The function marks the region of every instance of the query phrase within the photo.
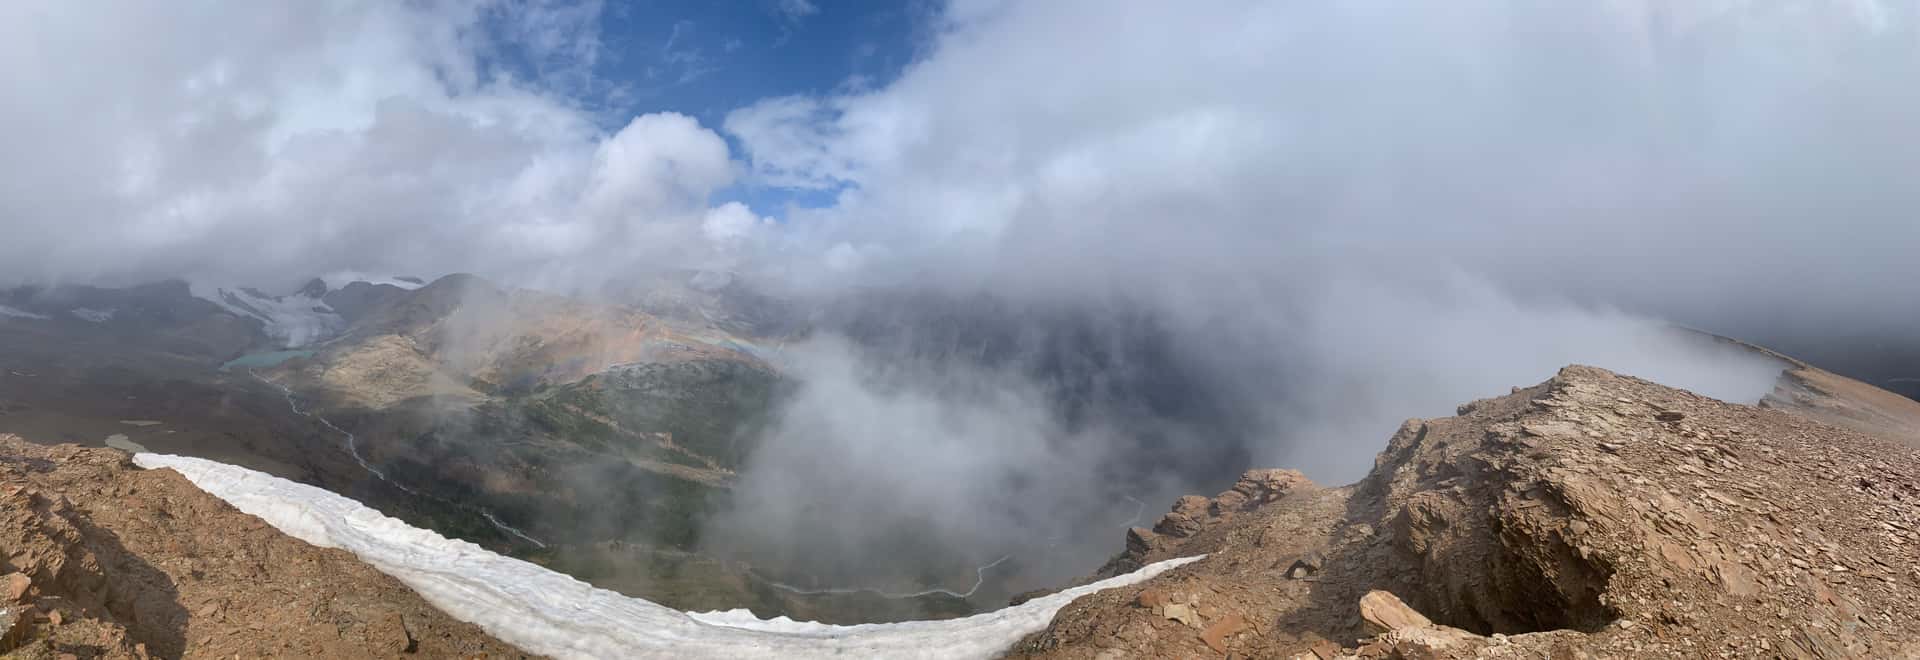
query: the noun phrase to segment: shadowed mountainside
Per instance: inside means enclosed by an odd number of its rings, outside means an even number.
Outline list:
[[[318,548],[293,539],[199,489],[176,472],[135,468],[125,453],[110,449],[34,445],[11,435],[0,435],[0,539],[7,549],[0,621],[9,627],[0,648],[9,657],[177,658],[182,657],[469,657],[520,658],[526,655],[469,624],[447,617],[396,580],[364,564],[344,550]]]

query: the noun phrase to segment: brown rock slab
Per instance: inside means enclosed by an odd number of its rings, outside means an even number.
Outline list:
[[[1446,660],[1459,657],[1473,657],[1474,650],[1485,647],[1488,639],[1464,630],[1443,626],[1408,627],[1394,632],[1387,636],[1391,643],[1394,657],[1410,660]]]
[[[0,588],[3,588],[6,601],[11,602],[22,602],[31,584],[31,579],[26,575],[15,571],[0,578],[5,584],[0,584]]]
[[[1295,491],[1313,486],[1313,482],[1299,471],[1290,469],[1257,469],[1246,471],[1232,489],[1247,495],[1256,505],[1274,501]]]
[[[1226,640],[1233,635],[1245,630],[1247,625],[1242,617],[1236,613],[1225,617],[1206,627],[1200,634],[1202,641],[1215,651],[1221,653],[1227,653]]]
[[[1156,524],[1153,531],[1159,534],[1181,538],[1188,537],[1202,530],[1202,523],[1195,518],[1176,511],[1164,515]]]
[[[1227,515],[1246,508],[1249,502],[1249,496],[1237,490],[1230,490],[1221,493],[1212,501],[1210,511],[1215,517]]]
[[[1360,613],[1368,630],[1374,634],[1380,634],[1404,628],[1429,626],[1433,623],[1426,617],[1408,606],[1392,593],[1380,590],[1374,590],[1363,596],[1359,602]]]
[[[1173,506],[1170,512],[1179,513],[1191,517],[1198,518],[1206,515],[1209,507],[1209,502],[1206,498],[1196,495],[1187,495],[1179,498]]]
[[[369,641],[375,648],[388,653],[410,653],[417,650],[417,644],[406,626],[402,615],[396,612],[380,618],[370,626]]]
[[[1201,618],[1190,605],[1183,603],[1169,603],[1160,610],[1165,618],[1177,621],[1190,627],[1199,628],[1201,623]]]

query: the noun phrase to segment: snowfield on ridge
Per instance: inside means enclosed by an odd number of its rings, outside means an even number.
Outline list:
[[[592,586],[565,575],[412,526],[332,492],[233,465],[182,456],[142,453],[133,458],[142,468],[172,468],[204,490],[289,535],[318,546],[344,549],[416,590],[432,605],[527,651],[559,658],[818,657],[987,658],[998,656],[1025,635],[1045,628],[1058,610],[1084,594],[1145,581],[1169,569],[1201,558],[1189,557],[1161,561],[1131,573],[1063,591],[1000,610],[959,619],[845,626],[758,618],[745,610],[689,614]]]

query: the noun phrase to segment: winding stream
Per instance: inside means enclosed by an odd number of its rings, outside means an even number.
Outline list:
[[[296,414],[316,420],[322,425],[344,437],[346,449],[350,455],[365,471],[381,481],[411,495],[428,499],[459,509],[475,512],[498,530],[529,542],[542,549],[547,548],[547,544],[510,525],[501,521],[488,509],[456,503],[441,497],[418,491],[392,479],[370,464],[357,450],[357,440],[354,434],[339,427],[325,418],[300,408],[293,392],[289,387],[266,378],[250,368],[247,372],[257,380],[279,389],[283,394],[291,410]]]
[[[806,589],[761,577],[761,581],[774,588],[799,595],[841,595],[869,593],[888,599],[909,599],[935,595],[946,595],[961,599],[968,599],[984,585],[986,572],[1011,559],[1013,555],[1009,554],[976,568],[976,582],[965,593],[942,588],[932,588],[915,592],[889,592],[882,589],[867,587]],[[1139,521],[1144,512],[1145,503],[1137,498],[1124,495],[1125,499],[1136,504],[1136,510],[1130,518],[1123,523],[1122,527],[1130,527]],[[1045,547],[1052,548],[1058,546],[1059,540],[1055,539]]]
[[[770,580],[762,580],[768,585],[787,592],[802,595],[834,595],[870,593],[889,599],[909,599],[933,595],[942,594],[962,599],[970,598],[984,583],[987,571],[1012,558],[1012,555],[1005,555],[1000,558],[976,568],[976,581],[972,587],[964,592],[957,592],[943,588],[934,588],[916,592],[904,593],[889,592],[873,588],[839,588],[805,589]]]

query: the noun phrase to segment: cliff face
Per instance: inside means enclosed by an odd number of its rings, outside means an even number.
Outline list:
[[[0,435],[0,584],[0,626],[8,627],[1,650],[11,657],[105,657],[109,658],[244,657],[523,657],[522,652],[428,606],[418,595],[343,551],[318,548],[293,539],[201,490],[172,470],[140,470],[119,450],[31,444],[11,435]]]
[[[1851,391],[1867,386],[1803,367],[1783,375],[1783,388],[1803,387],[1813,372],[1823,397],[1773,396],[1764,407],[1732,405],[1595,368],[1570,367],[1542,385],[1461,406],[1457,417],[1408,421],[1391,439],[1368,477],[1352,486],[1322,489],[1286,472],[1256,471],[1218,498],[1185,497],[1152,529],[1135,529],[1107,573],[1167,557],[1209,553],[1209,557],[1133,587],[1087,596],[1060,612],[1049,629],[1024,639],[1016,654],[1068,658],[1186,657],[1423,658],[1516,657],[1920,657],[1920,613],[1910,603],[1920,588],[1920,452],[1874,415],[1846,415],[1847,426],[1829,425],[1834,412],[1882,408],[1888,403]]]

